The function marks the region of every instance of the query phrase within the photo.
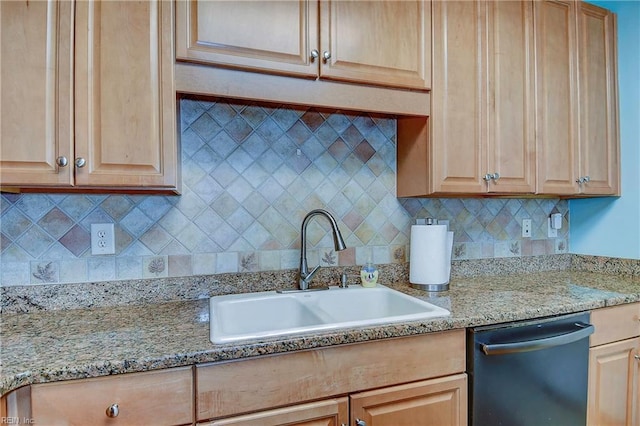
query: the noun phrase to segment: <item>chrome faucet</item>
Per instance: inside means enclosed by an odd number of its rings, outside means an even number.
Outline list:
[[[316,266],[310,273],[308,269],[306,254],[306,228],[309,221],[313,216],[320,215],[325,216],[331,224],[334,242],[335,250],[340,251],[346,249],[346,245],[338,228],[335,218],[328,212],[322,209],[316,209],[309,212],[305,217],[302,223],[301,230],[301,252],[299,272],[299,290],[306,290],[309,288],[309,284],[320,267],[320,265]]]

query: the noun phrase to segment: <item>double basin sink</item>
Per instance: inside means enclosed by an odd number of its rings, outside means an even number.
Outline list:
[[[346,288],[333,287],[327,290],[279,293],[275,291],[217,296],[210,298],[210,338],[213,343],[228,343],[240,341],[338,329],[379,325],[388,323],[423,320],[450,315],[449,311],[432,304],[381,285],[371,288],[364,288],[360,286],[350,286]]]

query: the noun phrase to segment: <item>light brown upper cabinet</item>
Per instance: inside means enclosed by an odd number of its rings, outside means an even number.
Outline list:
[[[532,4],[528,2],[436,1],[433,5],[433,87],[431,93],[431,114],[429,118],[398,118],[398,181],[397,192],[399,197],[444,194],[531,193],[535,191],[535,158],[533,62]]]
[[[580,196],[619,194],[619,154],[615,14],[581,1],[434,1],[432,23],[433,37],[433,81],[431,95],[431,114],[429,118],[398,118],[397,193],[399,197],[444,195],[533,194],[575,197]]]
[[[71,186],[73,182],[72,167],[59,168],[56,162],[58,157],[73,159],[73,120],[72,113],[73,91],[72,77],[73,63],[73,4],[69,2],[17,2],[1,1],[0,6],[0,96],[1,100],[0,121],[0,184],[5,185],[50,185]]]
[[[422,0],[412,1],[340,1],[322,0],[278,1],[181,1],[176,2],[176,58],[180,61],[195,62],[239,69],[310,78],[317,78],[402,88],[425,90],[430,88],[430,44],[430,2]]]
[[[578,5],[579,77],[580,145],[580,166],[577,178],[581,194],[596,195],[620,195],[620,174],[618,108],[617,77],[616,15],[607,10],[581,1]]]
[[[0,141],[1,181],[3,186],[32,190],[177,191],[179,176],[176,125],[176,103],[173,69],[173,4],[165,1],[136,2],[120,1],[49,2],[2,2],[0,12],[2,27],[2,137]]]
[[[616,53],[616,26],[615,15],[596,6],[574,1],[534,1],[535,19],[537,78],[537,136],[538,192],[544,194],[571,195],[619,195],[619,152]]]

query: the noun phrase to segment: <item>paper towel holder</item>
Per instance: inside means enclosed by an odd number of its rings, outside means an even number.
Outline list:
[[[447,222],[446,227],[448,251],[448,268],[446,280],[445,282],[439,283],[412,282],[412,278],[413,272],[410,267],[410,273],[409,286],[416,289],[428,292],[441,292],[449,290],[450,273],[451,263],[451,254],[453,243],[453,232],[448,231],[448,224]],[[433,225],[437,225],[439,221],[432,218],[427,218],[423,219],[416,219],[416,227],[418,228],[426,226],[429,227]],[[413,237],[413,230],[414,226],[412,226],[412,239]],[[412,258],[409,265],[414,260]]]

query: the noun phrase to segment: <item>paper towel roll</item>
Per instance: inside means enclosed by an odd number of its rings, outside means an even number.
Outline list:
[[[446,284],[449,282],[451,263],[451,253],[453,242],[453,232],[447,232],[447,225],[413,225],[411,228],[410,253],[410,276],[409,281],[413,284],[436,285]]]

